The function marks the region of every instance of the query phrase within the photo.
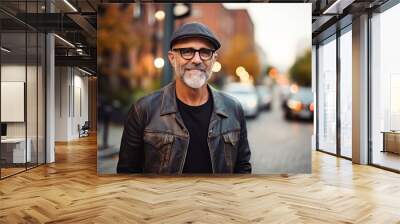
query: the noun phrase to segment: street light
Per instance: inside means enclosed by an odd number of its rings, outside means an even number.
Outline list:
[[[240,75],[240,78],[241,82],[245,82],[245,83],[250,81],[250,76],[248,72],[246,71],[244,72]]]
[[[159,10],[154,14],[156,15],[154,15],[157,20],[160,21],[164,20],[165,16],[165,12],[161,10]]]
[[[222,67],[220,63],[217,61],[216,61],[213,66],[212,68],[212,72],[216,72],[215,73],[220,71]]]
[[[154,61],[154,66],[159,69],[163,67],[164,67],[164,59],[159,57],[160,58],[156,58]]]
[[[236,73],[239,77],[240,76],[245,72],[246,72],[245,68],[241,66],[240,66],[236,68]]]
[[[294,84],[293,83],[290,87],[290,91],[293,93],[294,93],[298,92],[299,88],[298,85]]]
[[[185,17],[189,15],[191,10],[191,5],[188,3],[175,3],[173,10],[174,17],[177,19],[177,18],[181,18]]]

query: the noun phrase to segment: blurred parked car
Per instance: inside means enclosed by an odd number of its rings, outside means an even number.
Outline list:
[[[289,97],[291,93],[290,86],[288,85],[280,85],[279,88],[279,94],[281,102],[282,108],[285,108],[286,106],[287,100]]]
[[[228,83],[223,89],[223,91],[229,95],[230,95],[238,100],[241,104],[243,108],[245,116],[248,117],[256,117],[258,114],[258,109],[259,107],[258,102],[258,98],[256,89],[253,85],[249,84],[239,83]]]
[[[259,103],[259,109],[271,110],[272,98],[272,91],[267,86],[263,85],[258,85],[256,87]]]
[[[311,90],[311,88],[299,88],[295,93],[291,93],[287,100],[286,104],[284,108],[284,114],[286,119],[300,119],[313,120],[314,105],[313,100],[313,94]]]

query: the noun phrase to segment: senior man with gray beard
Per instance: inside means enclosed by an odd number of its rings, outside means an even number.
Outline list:
[[[175,80],[163,88],[151,94],[140,99],[132,106],[125,124],[121,144],[117,169],[117,173],[149,173],[166,174],[199,173],[251,173],[250,158],[251,154],[247,138],[247,130],[243,110],[239,102],[227,95],[211,87],[207,82],[212,74],[212,69],[217,57],[217,51],[221,45],[217,38],[204,24],[195,22],[182,25],[172,34],[168,58],[175,71]]]

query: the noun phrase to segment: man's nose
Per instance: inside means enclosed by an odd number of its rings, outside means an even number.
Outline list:
[[[197,64],[203,63],[202,62],[202,60],[201,60],[199,52],[195,52],[194,57],[192,59],[192,63]]]

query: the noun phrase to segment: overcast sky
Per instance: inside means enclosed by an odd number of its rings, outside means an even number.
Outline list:
[[[296,56],[306,48],[311,48],[311,4],[307,3],[224,3],[223,5],[229,9],[235,9],[244,8],[248,10],[254,24],[256,40],[265,52],[267,55],[267,59],[268,65],[275,65],[281,72],[285,72],[292,65],[295,60]]]

